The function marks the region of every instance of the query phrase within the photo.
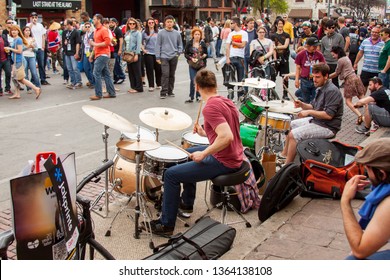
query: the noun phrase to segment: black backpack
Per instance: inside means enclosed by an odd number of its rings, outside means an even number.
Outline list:
[[[207,43],[211,43],[209,42],[213,41],[213,32],[210,26],[208,25],[206,25],[204,29],[204,41]]]
[[[350,53],[356,54],[357,52],[358,54],[359,48],[359,35],[355,34],[350,34],[350,45],[349,49]]]
[[[249,58],[249,64],[251,67],[255,67],[259,65],[260,64],[258,60],[260,57],[264,55],[264,52],[261,50],[253,50]]]

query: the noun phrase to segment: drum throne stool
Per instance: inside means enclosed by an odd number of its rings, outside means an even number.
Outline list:
[[[247,219],[230,203],[230,196],[229,187],[237,185],[243,183],[247,180],[251,172],[250,168],[250,164],[246,161],[244,161],[238,171],[232,173],[220,175],[210,180],[215,186],[219,186],[221,189],[222,201],[216,204],[197,220],[196,222],[205,216],[208,215],[216,209],[221,207],[221,223],[228,224],[233,224],[243,222],[245,222],[247,228],[252,226]],[[227,223],[226,218],[228,209],[230,209],[236,213],[241,219],[241,221],[234,222],[230,223]]]

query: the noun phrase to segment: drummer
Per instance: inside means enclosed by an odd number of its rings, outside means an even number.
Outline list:
[[[162,207],[162,214],[160,219],[151,221],[151,232],[158,235],[172,235],[175,227],[176,218],[179,207],[184,212],[192,212],[195,199],[196,187],[196,182],[203,181],[214,178],[220,175],[234,172],[240,169],[243,162],[243,148],[240,136],[239,114],[233,102],[230,100],[217,94],[217,86],[216,77],[214,73],[208,70],[200,70],[195,77],[195,88],[200,94],[202,99],[206,104],[203,110],[204,122],[204,129],[196,122],[192,131],[208,138],[210,146],[196,146],[188,149],[191,161],[168,168],[164,175],[164,193]],[[183,191],[181,195],[181,184],[183,182]],[[148,227],[144,225],[144,228],[148,229]]]
[[[339,130],[340,130],[343,112],[343,99],[339,89],[334,85],[329,77],[329,73],[330,69],[328,65],[324,64],[315,64],[312,69],[314,86],[316,87],[316,95],[313,101],[309,104],[299,100],[295,101],[295,107],[299,107],[303,109],[298,115],[299,119],[293,120],[291,123],[291,130],[286,138],[285,146],[282,152],[278,156],[280,160],[285,160],[285,163],[289,163],[295,160],[297,143],[303,140],[314,138],[333,138]]]

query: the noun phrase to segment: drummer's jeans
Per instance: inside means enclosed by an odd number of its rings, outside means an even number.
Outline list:
[[[191,161],[181,164],[173,166],[166,170],[164,177],[164,189],[162,210],[161,223],[167,226],[175,226],[176,218],[180,201],[182,200],[185,205],[190,206],[194,205],[196,190],[196,182],[205,181],[216,177],[220,175],[237,171],[238,170],[226,167],[212,156],[207,156],[202,162],[198,163]],[[196,146],[188,149],[189,152],[199,151],[204,150],[208,146]],[[183,192],[180,198],[181,187],[180,183],[183,183]]]

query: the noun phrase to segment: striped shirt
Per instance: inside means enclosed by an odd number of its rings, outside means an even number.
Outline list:
[[[378,65],[379,59],[379,55],[381,51],[384,46],[384,42],[380,40],[375,44],[373,44],[371,38],[366,38],[361,44],[359,48],[359,51],[363,51],[364,53],[364,60],[363,64],[362,71],[364,71],[372,73],[379,73]]]

